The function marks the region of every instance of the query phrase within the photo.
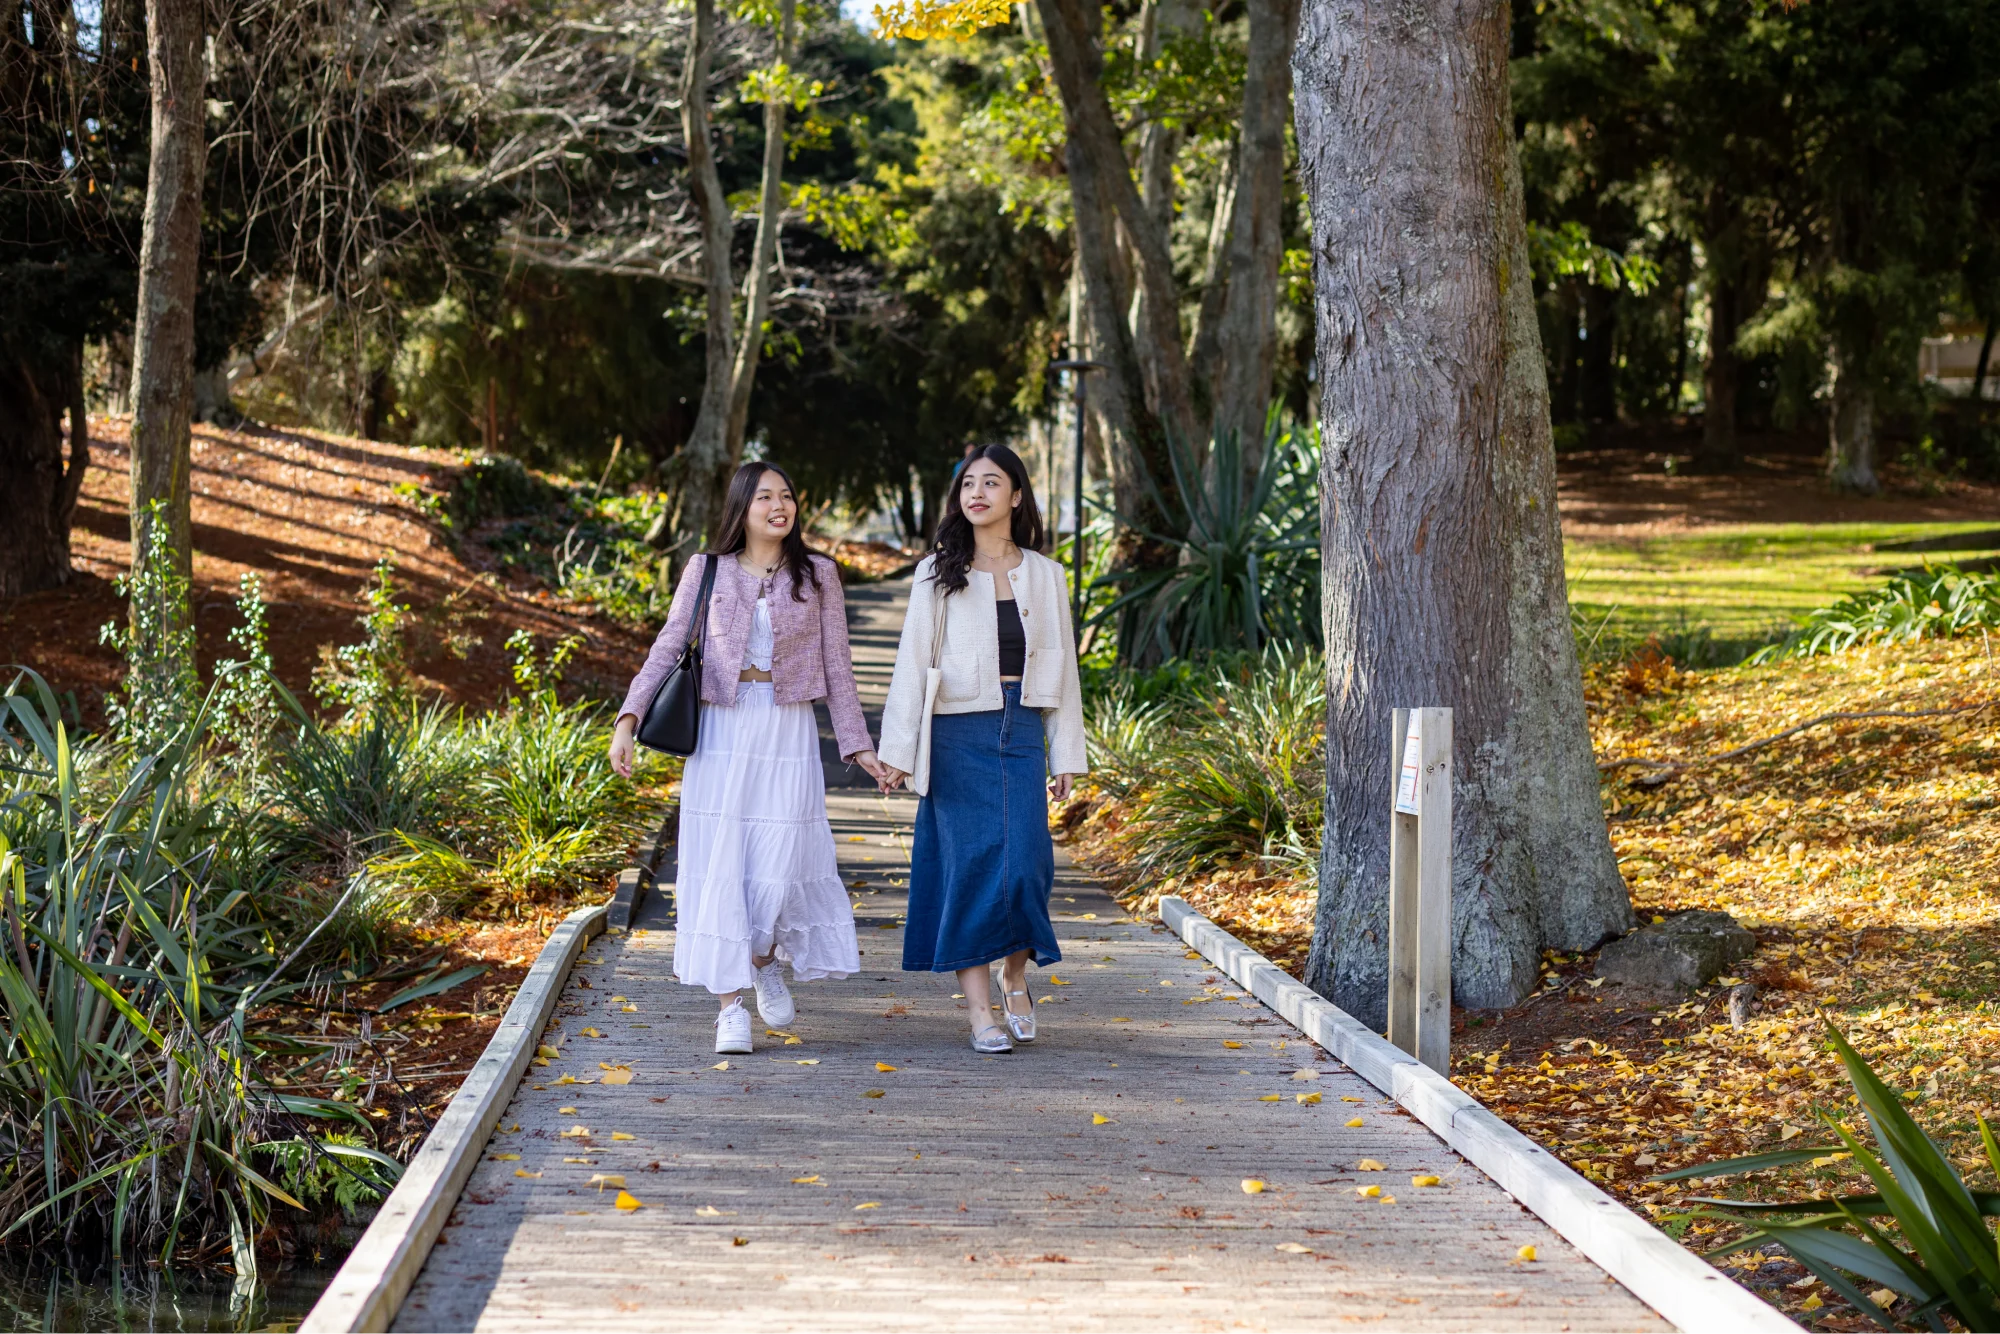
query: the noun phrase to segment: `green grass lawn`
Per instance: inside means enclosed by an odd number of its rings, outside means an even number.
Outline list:
[[[1785,633],[1803,614],[1878,581],[1864,572],[1964,559],[1975,552],[1904,553],[1867,551],[1869,545],[1990,528],[1994,523],[1862,523],[1721,525],[1688,534],[1621,540],[1567,540],[1566,559],[1572,607],[1578,613],[1580,640],[1609,650],[1657,635],[1687,665],[1711,665],[1690,659],[1732,659]]]

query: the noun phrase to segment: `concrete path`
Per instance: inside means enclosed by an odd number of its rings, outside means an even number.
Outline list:
[[[797,987],[799,1019],[781,1035],[763,1033],[754,1056],[712,1053],[712,1000],[671,980],[671,891],[654,895],[634,932],[595,941],[573,973],[546,1042],[561,1053],[522,1085],[400,1313],[399,1329],[1328,1329],[1666,1329],[1661,1320],[1403,1112],[1149,922],[1136,922],[1065,863],[1054,902],[1063,962],[1035,976],[1045,1037],[1008,1057],[973,1054],[953,978],[899,971],[911,798],[839,789],[827,804],[854,896],[864,969],[856,978]],[[617,1208],[618,1181],[641,1208]]]

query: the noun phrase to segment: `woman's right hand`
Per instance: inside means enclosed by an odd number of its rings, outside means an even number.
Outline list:
[[[880,773],[878,777],[878,786],[882,792],[892,791],[902,785],[909,776],[906,772],[885,763],[880,763]]]
[[[634,735],[636,730],[636,719],[629,713],[618,718],[609,747],[609,760],[612,768],[621,777],[629,779],[632,775],[635,753]]]

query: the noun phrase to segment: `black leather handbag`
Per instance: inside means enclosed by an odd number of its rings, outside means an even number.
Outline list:
[[[637,729],[636,740],[652,749],[681,756],[689,756],[697,749],[700,724],[700,693],[702,674],[702,655],[710,596],[715,578],[717,557],[707,553],[688,641],[680,658],[659,686]]]

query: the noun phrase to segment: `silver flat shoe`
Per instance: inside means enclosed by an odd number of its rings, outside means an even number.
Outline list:
[[[1018,995],[1026,997],[1030,1005],[1030,1012],[1024,1016],[1015,1014],[1003,999],[1003,1011],[1008,1029],[1016,1042],[1026,1044],[1035,1041],[1037,1034],[1037,1022],[1031,994],[1026,990],[1024,981],[1024,989],[1005,993],[1006,998]]]
[[[970,1044],[973,1050],[982,1054],[1010,1054],[1014,1048],[1013,1040],[996,1025],[989,1025],[974,1032],[971,1037]]]

